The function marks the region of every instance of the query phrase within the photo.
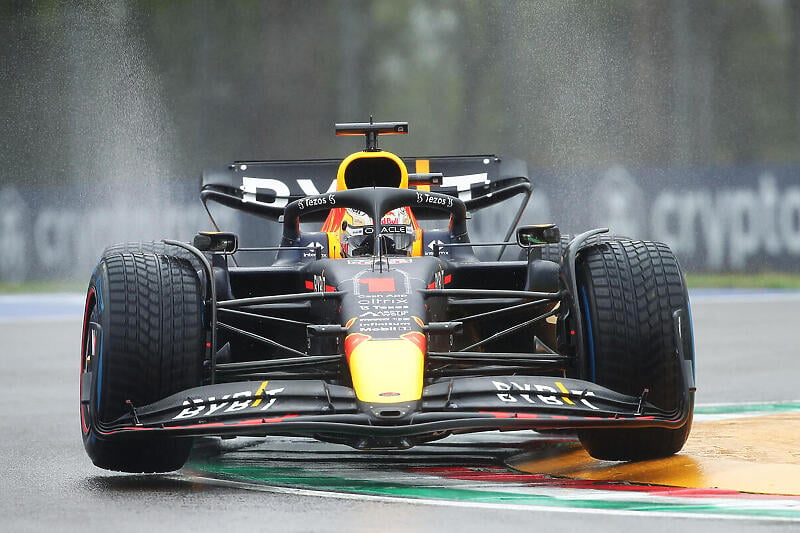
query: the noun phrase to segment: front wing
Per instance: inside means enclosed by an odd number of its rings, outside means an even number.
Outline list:
[[[360,436],[380,438],[430,435],[445,432],[530,429],[634,427],[680,428],[691,415],[691,386],[680,401],[677,410],[665,412],[646,401],[646,391],[639,397],[625,395],[586,381],[548,377],[516,376],[449,378],[425,387],[421,400],[410,404],[373,404],[366,406],[357,400],[352,388],[328,384],[320,380],[276,380],[208,385],[184,391],[149,405],[136,406],[129,402],[130,412],[109,424],[98,423],[97,432],[108,439],[135,432],[156,432],[179,436],[250,436],[283,435],[311,436],[324,434]]]

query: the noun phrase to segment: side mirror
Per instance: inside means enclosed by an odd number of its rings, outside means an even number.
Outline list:
[[[223,232],[201,231],[194,237],[193,244],[197,249],[205,252],[229,254],[235,253],[238,249],[238,235],[228,232]]]
[[[531,248],[535,246],[547,244],[554,244],[560,242],[560,231],[557,225],[553,224],[539,224],[533,225],[520,226],[517,230],[516,235],[518,245],[523,248]]]

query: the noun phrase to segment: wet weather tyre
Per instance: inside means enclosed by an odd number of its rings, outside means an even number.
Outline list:
[[[170,255],[171,251],[173,256],[175,251],[181,251],[181,249],[173,246],[169,246],[160,241],[145,241],[143,242],[130,242],[114,244],[107,247],[103,252],[103,256],[106,256],[118,253],[147,253],[161,255]]]
[[[584,312],[584,326],[587,357],[586,370],[590,381],[622,393],[639,396],[645,388],[650,389],[646,400],[660,409],[677,412],[682,398],[688,398],[690,415],[686,424],[678,428],[587,429],[578,432],[581,443],[591,456],[605,460],[638,460],[665,457],[678,452],[683,446],[690,432],[693,396],[686,388],[678,353],[693,361],[693,346],[688,297],[683,276],[677,260],[665,244],[642,241],[620,240],[589,247],[580,253],[577,266],[579,298]],[[674,314],[678,310],[682,316],[680,341],[675,332]]]
[[[529,250],[525,249],[520,249],[518,260],[527,260],[530,252],[530,259],[539,259],[560,263],[562,254],[573,236],[565,234],[560,236],[560,243],[553,243],[534,247]]]
[[[202,315],[202,295],[197,273],[186,260],[154,253],[122,252],[111,250],[104,253],[90,281],[85,312],[81,369],[81,421],[84,446],[95,465],[104,469],[127,472],[167,472],[180,468],[186,461],[192,445],[191,438],[169,438],[161,435],[133,433],[109,436],[103,434],[106,427],[124,414],[131,413],[129,402],[136,406],[143,406],[180,391],[201,385],[205,337]]]
[[[200,259],[190,252],[179,246],[169,245],[162,241],[144,241],[140,242],[133,242],[119,243],[108,246],[103,252],[103,256],[107,256],[118,253],[140,253],[162,255],[167,255],[178,259],[182,259],[189,263],[198,271],[203,271],[203,265]]]
[[[540,259],[551,261],[556,263],[560,263],[563,254],[572,238],[572,235],[562,235],[560,239],[560,243],[549,244],[539,247],[541,255]]]

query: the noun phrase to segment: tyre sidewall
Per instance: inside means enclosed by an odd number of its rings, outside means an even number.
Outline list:
[[[89,337],[89,321],[96,320],[101,327],[97,341],[98,350],[94,360],[90,362],[92,372],[91,387],[89,393],[89,400],[88,409],[84,410],[88,416],[87,424],[82,424],[82,429],[84,445],[91,458],[96,459],[92,454],[97,452],[97,443],[99,439],[97,432],[97,424],[100,419],[100,412],[99,405],[101,401],[97,386],[103,383],[102,375],[103,339],[106,329],[102,326],[109,323],[109,311],[105,301],[108,290],[108,281],[107,268],[104,260],[101,260],[92,275],[87,294],[86,308],[83,327],[81,358],[81,372],[86,370],[85,354]]]

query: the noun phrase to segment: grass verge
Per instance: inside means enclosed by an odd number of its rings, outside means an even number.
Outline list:
[[[758,288],[781,289],[800,289],[800,274],[784,273],[750,273],[708,274],[693,273],[685,275],[689,288]]]
[[[0,283],[0,294],[23,294],[46,293],[62,293],[66,292],[75,293],[84,293],[87,288],[87,284],[83,282],[73,281],[39,281],[35,282],[11,283]]]

